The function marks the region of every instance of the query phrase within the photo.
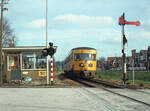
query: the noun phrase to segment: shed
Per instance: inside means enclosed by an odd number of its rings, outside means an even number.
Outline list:
[[[18,47],[4,48],[2,49],[3,51],[4,69],[3,80],[8,83],[14,80],[27,81],[32,81],[32,83],[37,82],[41,84],[46,84],[46,57],[43,57],[42,54],[42,50],[47,47],[43,46],[16,46]]]

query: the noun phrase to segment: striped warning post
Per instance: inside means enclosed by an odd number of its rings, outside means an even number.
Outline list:
[[[51,77],[50,75],[51,79],[50,82],[51,80],[51,85],[53,85],[53,58],[52,56],[50,60],[51,62]]]

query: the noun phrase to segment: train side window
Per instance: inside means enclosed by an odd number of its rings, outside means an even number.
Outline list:
[[[74,53],[74,59],[75,61],[80,60],[80,54],[76,53],[75,55]]]
[[[92,60],[96,60],[96,54],[92,54],[93,56],[92,55]]]

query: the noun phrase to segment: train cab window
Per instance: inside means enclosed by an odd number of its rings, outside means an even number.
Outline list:
[[[80,60],[94,60],[95,62],[96,58],[96,54],[84,53],[78,53],[74,54],[74,59],[75,61]]]
[[[74,59],[75,61],[80,60],[80,54],[76,53],[75,55],[74,53]]]
[[[91,54],[91,60],[94,60],[95,62],[96,58],[96,54]]]

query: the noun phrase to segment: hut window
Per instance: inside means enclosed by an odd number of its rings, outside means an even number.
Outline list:
[[[22,65],[22,69],[41,69],[46,68],[46,58],[42,57],[41,54],[43,53],[39,52],[33,52],[35,53],[31,52],[26,52],[22,54],[22,62],[23,60]]]
[[[9,55],[11,56],[8,56],[8,70],[14,70],[18,69],[19,64],[19,60],[18,56],[13,55]]]
[[[41,55],[40,51],[39,53],[36,53],[36,69],[43,69],[44,68],[45,70],[46,66],[46,58],[41,56]]]
[[[23,65],[23,69],[34,69],[35,67],[34,68],[35,59],[35,55],[33,54],[24,54],[23,57],[22,61],[23,59],[23,64],[22,67]]]

